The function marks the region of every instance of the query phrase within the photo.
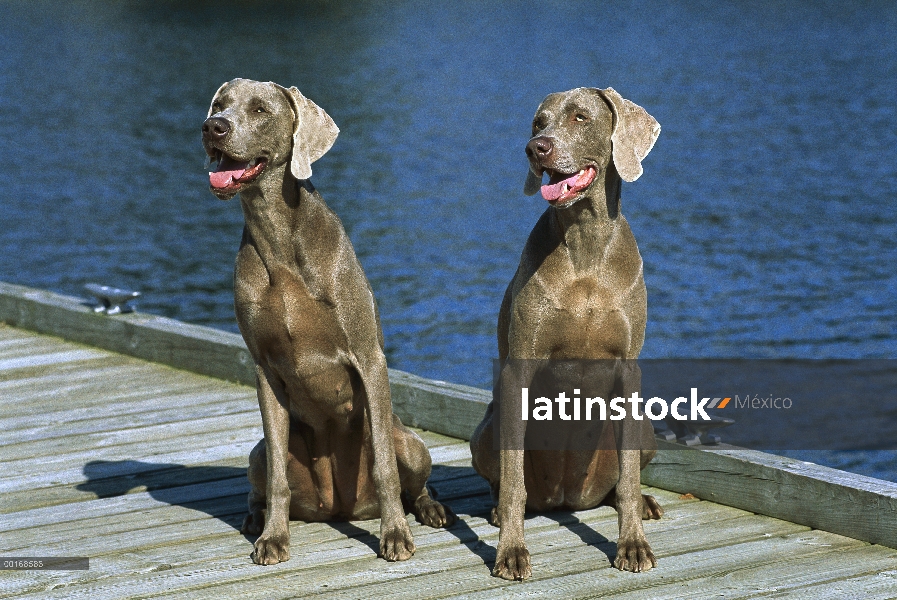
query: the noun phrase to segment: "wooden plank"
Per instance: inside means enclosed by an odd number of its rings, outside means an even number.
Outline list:
[[[387,563],[375,557],[376,533],[380,529],[378,520],[329,525],[323,524],[293,525],[291,529],[293,540],[312,539],[313,544],[294,544],[291,561],[270,567],[259,567],[248,560],[250,544],[238,535],[220,535],[181,543],[176,540],[165,546],[152,545],[144,551],[138,549],[127,553],[113,552],[93,561],[91,570],[80,574],[77,585],[69,586],[58,597],[53,590],[46,597],[83,598],[156,597],[162,589],[182,595],[189,590],[201,590],[210,584],[227,583],[227,590],[221,591],[225,597],[240,597],[228,591],[235,580],[250,578],[278,586],[272,574],[282,576],[295,571],[301,579],[344,573],[346,569],[362,572],[413,568],[419,556],[434,555],[433,560],[442,565],[456,557],[465,560],[483,561],[469,548],[485,533],[492,539],[497,539],[498,531],[479,518],[469,527],[459,527],[457,532],[412,525],[418,552],[412,560],[401,563]],[[557,520],[544,517],[537,517],[528,522],[528,531],[533,531],[533,537],[551,543],[552,533],[560,530]],[[597,520],[613,530],[617,518],[611,509],[604,508],[577,516],[566,514],[567,523]],[[314,526],[331,541],[316,540],[303,527]],[[578,534],[567,532],[568,537],[582,547]],[[168,568],[148,572],[148,560],[153,568],[163,564]],[[327,529],[350,532],[335,537]],[[136,560],[140,563],[127,566],[121,563]],[[718,506],[720,511],[739,512]],[[708,518],[720,518],[719,512]]]
[[[199,416],[187,421],[161,419],[162,423],[125,428],[53,437],[0,446],[0,469],[4,470],[7,462],[31,462],[28,471],[33,470],[34,464],[26,458],[68,456],[87,452],[100,456],[106,448],[123,445],[152,444],[153,449],[165,447],[183,447],[182,441],[198,436],[203,437],[226,431],[229,436],[234,432],[247,433],[261,427],[261,420],[255,412],[242,411],[212,416]]]
[[[856,547],[862,543],[824,532],[810,531],[782,535],[777,533],[765,538],[746,541],[736,540],[730,545],[718,545],[708,548],[690,548],[688,552],[668,553],[655,547],[655,553],[658,557],[658,567],[645,573],[624,573],[609,567],[596,570],[584,568],[573,548],[557,553],[533,553],[533,578],[523,583],[501,581],[494,578],[476,579],[473,571],[449,572],[455,581],[448,579],[438,587],[430,587],[429,598],[455,598],[488,599],[499,595],[503,598],[584,598],[600,596],[610,596],[630,592],[640,598],[665,598],[662,594],[654,595],[651,589],[660,583],[691,580],[698,576],[735,571],[745,562],[775,564],[783,556],[806,557],[816,554],[828,553],[837,548]],[[364,589],[365,598],[377,598],[398,594],[398,586],[374,585]],[[323,598],[348,598],[353,594],[339,592]],[[414,587],[402,585],[403,593],[414,593]],[[719,588],[713,594],[725,597],[724,590]],[[725,527],[716,532],[725,535]]]
[[[92,478],[87,482],[74,487],[67,485],[22,490],[4,493],[0,505],[0,514],[7,514],[36,508],[83,502],[91,500],[168,488],[176,485],[186,485],[245,475],[249,455],[241,454],[202,464],[193,464],[136,473],[132,472],[114,477]],[[64,510],[77,511],[78,506],[69,506]]]
[[[66,339],[219,378],[254,385],[254,372],[251,358],[241,339],[233,334],[141,313],[110,316],[95,313],[80,299],[0,282],[0,320],[13,326],[62,337]]]
[[[104,446],[86,446],[69,452],[42,457],[39,470],[35,472],[35,461],[27,458],[11,459],[0,463],[0,493],[70,484],[80,484],[95,478],[129,474],[136,466],[142,472],[169,468],[173,465],[211,462],[236,455],[246,455],[262,436],[260,418],[253,412],[225,416],[214,421],[220,429],[207,429],[202,422],[192,427],[197,433],[187,434],[184,424],[164,430],[171,437],[158,437],[139,430],[126,431],[122,438],[106,438],[115,445]],[[432,462],[463,461],[469,466],[470,452],[467,444],[432,448],[431,454]],[[16,446],[0,447],[0,455],[15,456]],[[155,432],[154,428],[143,428]]]
[[[647,484],[717,502],[897,549],[897,484],[792,459],[745,449],[690,450],[678,445],[659,441],[660,452],[642,473],[642,481]]]
[[[233,501],[231,497],[220,496],[218,487],[211,492],[212,500],[197,499],[200,488],[190,488],[182,498],[174,494],[177,488],[198,483],[227,480],[230,485],[245,478],[246,457],[240,457],[229,464],[199,465],[143,474],[100,480],[100,484],[109,483],[107,490],[119,489],[119,496],[126,492],[133,503],[122,500],[119,504],[133,509],[96,516],[100,503],[95,503],[84,509],[68,507],[69,512],[77,512],[78,520],[38,523],[47,512],[31,512],[24,516],[32,524],[26,529],[13,529],[0,533],[0,548],[26,547],[48,540],[64,540],[68,542],[108,533],[153,528],[161,524],[200,518],[206,504],[217,513],[228,514],[228,507]],[[431,488],[435,489],[440,499],[455,505],[452,501],[477,495],[487,498],[489,486],[469,469],[456,469],[435,469],[429,481]],[[156,495],[140,488],[167,489],[172,490],[159,497],[177,502],[173,504],[147,504],[147,496],[156,499]],[[243,516],[246,511],[246,491],[238,493],[235,512]],[[91,492],[79,492],[78,503],[95,499]],[[77,491],[67,487],[61,487],[54,490]],[[191,506],[191,511],[183,511],[180,507]],[[665,492],[656,492],[666,499]],[[130,487],[115,487],[121,483]]]
[[[430,450],[431,458],[434,464],[458,461],[464,461],[469,467],[471,456],[469,447],[466,443],[462,445],[446,446],[435,447]]]
[[[431,431],[423,430],[411,427],[423,440],[426,444],[428,448],[433,448],[439,446],[454,445],[459,444],[460,440],[457,438],[444,435]]]
[[[27,488],[18,492],[4,494],[3,514],[14,512],[16,506],[21,510],[55,505],[65,501],[83,502],[94,499],[99,494],[130,494],[148,489],[156,490],[171,486],[172,473],[176,473],[178,485],[233,477],[235,468],[239,469],[240,477],[244,477],[249,450],[253,444],[248,442],[243,448],[227,445],[221,448],[211,449],[193,455],[197,460],[188,466],[154,462],[125,461],[102,463],[95,466],[91,477],[78,489],[63,485],[49,488]],[[468,493],[482,493],[486,489],[476,486],[482,482],[469,466],[464,468],[435,465],[429,482],[440,496],[456,496],[453,480],[462,478],[469,482],[477,482],[468,489]],[[25,519],[33,528],[35,516],[42,513],[29,513],[18,517],[10,515],[11,523],[15,524],[15,519]],[[215,457],[215,453],[207,451],[223,449],[228,451],[224,458],[219,458],[203,463],[200,458]],[[79,507],[79,518],[87,518],[89,514]],[[56,512],[50,511],[50,519]]]
[[[754,565],[754,557],[749,557],[734,570],[726,570],[707,576],[657,585],[650,588],[652,596],[670,600],[679,599],[686,600],[723,594],[727,599],[750,598],[772,594],[780,596],[790,592],[798,597],[817,598],[817,595],[807,591],[822,585],[827,588],[838,587],[842,580],[874,576],[883,571],[894,571],[897,566],[897,556],[894,551],[880,546],[864,545],[864,546],[839,548],[819,554],[793,556],[785,554],[778,561]],[[615,595],[615,600],[638,600],[644,597],[644,590]],[[866,598],[861,594],[843,594],[838,597]],[[890,581],[892,586],[897,586],[897,580],[892,577]],[[823,544],[821,548],[832,547]]]
[[[79,536],[73,536],[79,539],[82,537],[95,537],[108,532],[102,529],[110,520],[108,516],[100,517],[94,517],[102,522],[100,526],[92,525],[82,520],[71,523],[53,524],[37,528],[27,529],[26,533],[33,533],[36,537],[35,541],[51,539],[65,539],[68,544],[72,544],[72,535],[65,536],[64,526],[69,525],[69,531],[73,526],[84,530]],[[142,544],[146,543],[153,544],[157,542],[154,532],[148,532],[149,535],[144,534],[139,536]],[[117,551],[116,544],[111,543],[109,539],[105,539],[102,541],[95,542],[108,551]],[[140,519],[146,519],[146,512],[142,511],[139,513],[125,513],[125,517],[132,516],[135,521],[135,526]],[[131,536],[122,540],[122,549],[129,548],[134,548],[135,543]],[[182,540],[186,536],[173,534],[173,539]],[[440,474],[438,471],[434,476],[434,482],[438,482],[440,478]],[[239,506],[244,506],[245,498],[239,497]],[[324,527],[330,527],[323,524],[309,524],[313,526]],[[156,512],[174,509],[156,508]],[[76,543],[73,546],[84,548],[83,544]],[[445,496],[445,490],[440,489],[440,495]],[[198,553],[202,556],[208,555],[208,547],[205,553]],[[237,522],[243,518],[241,513],[236,520]],[[371,521],[372,527],[376,527],[376,521]],[[471,472],[470,468],[462,470],[464,471]],[[5,540],[0,539],[0,544],[3,544]],[[119,516],[116,520],[121,520],[123,516]],[[131,529],[126,524],[124,529]],[[463,505],[455,505],[463,509]],[[461,469],[457,469],[454,471],[462,471]],[[451,497],[450,491],[447,497]],[[206,546],[206,542],[203,542],[203,546]],[[94,560],[94,566],[98,561]],[[96,571],[95,566],[91,570]],[[54,544],[53,548],[58,550]],[[665,492],[659,492],[661,495]],[[218,510],[221,510],[219,505]]]
[[[255,402],[255,390],[244,386],[230,384],[223,381],[155,365],[152,371],[123,366],[73,371],[48,370],[42,377],[31,377],[15,381],[16,385],[0,386],[0,395],[4,400],[0,405],[0,419],[28,415],[43,415],[55,411],[82,409],[90,410],[102,406],[114,405],[130,412],[136,412],[134,406],[152,406],[155,398],[145,398],[146,394],[154,394],[160,397],[180,396],[225,391],[229,394],[238,392]]]
[[[58,341],[62,339],[38,334],[11,327],[4,323],[0,323],[0,358],[17,357],[58,347]],[[71,342],[62,342],[68,346],[75,347]]]
[[[71,573],[34,572],[15,582],[0,579],[0,597],[4,597],[4,591],[17,597],[27,592],[36,593],[37,597],[58,585],[79,584],[74,590],[81,590],[83,585],[91,585],[88,595],[98,588],[112,598],[118,598],[141,575],[182,568],[192,573],[197,570],[227,577],[227,571],[236,569],[256,576],[270,574],[272,569],[253,565],[249,559],[252,544],[232,529],[230,533],[218,533],[190,540],[177,538],[177,531],[172,532],[174,539],[160,544],[151,531],[144,533],[135,531],[129,540],[125,540],[124,551],[119,550],[113,539],[109,540],[113,547],[111,552],[92,556],[90,571]],[[310,568],[309,564],[324,565],[345,560],[371,559],[377,562],[375,533],[379,531],[379,520],[361,522],[324,524],[320,523],[292,523],[293,560],[272,568]],[[411,525],[416,538],[422,538],[421,531],[433,530],[419,525]],[[455,545],[449,539],[445,544]],[[38,552],[42,546],[33,546]],[[63,593],[60,597],[70,597]]]
[[[839,600],[850,598],[868,600],[892,600],[897,597],[897,572],[893,568],[865,576],[804,587],[794,593],[794,597],[822,600],[828,599]],[[781,597],[784,592],[774,591],[766,594],[751,596],[756,598],[763,597]]]
[[[43,507],[20,512],[0,515],[0,532],[3,532],[73,521],[80,521],[93,518],[110,518],[114,515],[174,504],[181,504],[222,497],[248,493],[249,485],[244,475],[232,478],[160,490],[80,502],[69,512],[62,511],[57,507]]]
[[[180,543],[225,534],[239,536],[238,529],[247,512],[246,493],[249,487],[244,485],[244,492],[211,499],[202,499],[176,504],[163,504],[135,512],[115,513],[107,517],[99,516],[20,530],[0,533],[6,555],[26,553],[30,554],[38,550],[53,555],[68,555],[89,556],[96,559],[107,554],[130,552],[146,547]]]
[[[55,457],[45,457],[39,466],[32,460],[0,462],[0,470],[4,475],[0,480],[0,493],[61,485],[83,484],[91,480],[136,472],[145,472],[170,468],[180,465],[208,463],[230,457],[246,456],[262,436],[261,424],[256,428],[233,432],[213,432],[187,437],[170,439],[149,447],[145,443],[127,444],[107,448],[101,453],[89,450]]]
[[[238,446],[228,444],[214,448],[206,448],[201,452],[189,451],[185,457],[191,459],[189,466],[164,462],[165,456],[152,456],[152,462],[143,462],[135,458],[120,461],[102,460],[92,465],[89,476],[85,475],[83,466],[51,473],[44,473],[49,479],[33,482],[35,486],[45,484],[53,487],[38,487],[26,486],[22,489],[4,492],[0,513],[7,513],[43,506],[52,506],[67,502],[80,502],[95,498],[98,494],[111,495],[125,491],[130,493],[147,489],[157,489],[170,480],[172,469],[177,470],[179,483],[183,484],[214,479],[214,473],[233,467],[245,468],[248,460],[248,452],[256,443],[250,439]],[[461,462],[465,468],[435,464],[430,483],[464,477],[478,484],[482,481],[469,466],[469,454],[466,443],[456,444],[457,448],[433,447],[436,458],[443,457],[453,459],[453,463]],[[437,436],[436,441],[443,444],[442,436]],[[444,493],[440,484],[436,492]],[[78,488],[69,486],[73,483],[79,483]],[[429,437],[426,432],[421,432],[424,437]],[[477,485],[473,485],[471,489],[477,489]]]
[[[6,340],[0,348],[0,361],[7,361],[68,350],[91,349],[92,351],[88,359],[92,359],[97,356],[101,357],[106,355],[113,356],[110,352],[86,346],[64,342],[59,338],[55,338],[33,334],[27,334],[22,330],[15,330],[5,325],[0,324],[3,329],[10,331],[21,331],[21,339],[13,340]]]
[[[9,377],[7,373],[1,372],[25,369],[36,369],[48,366],[78,361],[99,360],[104,359],[107,353],[88,349],[82,349],[42,354],[30,354],[19,357],[13,357],[0,359],[0,376]]]
[[[102,405],[59,410],[55,403],[44,412],[13,416],[0,416],[0,446],[23,442],[116,430],[228,414],[247,413],[254,415],[258,412],[255,394],[248,395],[245,388],[229,389],[220,387],[212,392],[155,395],[138,401],[124,402],[112,402]],[[66,423],[64,428],[59,427],[59,423]]]
[[[0,354],[1,356],[5,348],[18,346],[24,343],[16,330],[4,323],[0,323]]]
[[[476,427],[485,415],[486,407],[491,400],[491,393],[473,387],[426,379],[406,372],[390,369],[390,382],[393,410],[406,425],[428,429],[450,436],[468,440]]]
[[[300,557],[312,563],[299,569],[283,568],[276,578],[247,569],[243,578],[232,577],[225,581],[215,582],[211,573],[198,574],[204,579],[189,587],[183,585],[175,592],[179,598],[201,598],[205,595],[228,594],[243,598],[270,598],[279,592],[302,597],[328,592],[337,597],[435,597],[441,589],[462,594],[488,586],[503,587],[516,584],[491,577],[489,567],[485,562],[493,559],[498,532],[494,527],[483,524],[470,526],[470,531],[457,531],[454,540],[439,531],[415,536],[418,551],[413,558],[402,563],[385,563],[368,554],[351,561],[345,559],[318,566],[312,554]],[[616,529],[616,514],[606,509],[599,520],[561,526],[547,519],[544,527],[533,527],[527,521],[527,542],[536,559],[562,565],[563,570],[613,571],[607,555],[613,553],[616,543],[607,540],[601,532]],[[746,522],[732,523],[728,532],[716,531],[737,540],[740,534],[731,532],[744,527],[751,539],[756,539],[759,531],[777,530],[767,525],[757,528],[758,517],[739,517],[732,521],[753,520],[753,525]],[[659,547],[675,539],[675,534],[653,531],[654,536],[663,541]],[[697,512],[692,524],[707,523]],[[794,525],[786,524],[780,532],[793,531]],[[719,520],[720,514],[707,515],[703,517]],[[708,542],[720,541],[710,534]],[[444,543],[434,544],[439,539],[446,539]],[[221,587],[208,588],[214,582]]]
[[[120,357],[132,364],[87,369],[83,363],[75,363],[43,369],[36,375],[0,383],[0,415],[10,415],[44,413],[49,406],[75,408],[114,404],[130,400],[149,400],[152,396],[194,391],[218,389],[227,384],[223,381],[206,378],[160,365],[140,362],[130,358]]]
[[[21,553],[26,550],[30,554],[39,552],[41,556],[89,556],[98,565],[103,564],[109,555],[136,552],[143,548],[157,548],[165,546],[186,546],[192,542],[194,552],[201,552],[204,542],[207,546],[212,538],[235,538],[219,540],[232,546],[235,540],[239,545],[239,552],[247,557],[253,546],[238,532],[246,513],[245,495],[227,497],[226,512],[217,512],[213,516],[181,507],[180,513],[197,512],[201,518],[186,519],[149,528],[142,528],[129,531],[109,531],[100,536],[87,536],[76,539],[55,540],[51,538],[36,542],[26,546],[18,546],[11,550]],[[170,549],[165,551],[169,560],[175,555]],[[140,569],[143,565],[133,564],[134,569]],[[218,511],[219,507],[215,505],[214,510]]]
[[[0,535],[8,546],[7,551],[38,550],[49,555],[69,555],[77,553],[95,558],[122,552],[133,552],[141,548],[170,544],[181,545],[190,540],[196,540],[225,534],[242,538],[237,531],[246,514],[246,492],[249,487],[243,486],[243,493],[210,499],[194,500],[195,494],[181,496],[190,500],[167,506],[159,506],[135,512],[118,513],[111,517],[95,517],[62,524],[49,524],[22,532],[8,532]],[[366,521],[355,521],[350,525],[338,523],[291,523],[291,529],[299,529],[294,537],[295,547],[308,551],[323,543],[379,533],[379,518]],[[478,502],[467,499],[457,503],[457,507],[480,506]],[[431,532],[430,528],[422,528],[423,532]],[[346,531],[355,532],[347,536]]]

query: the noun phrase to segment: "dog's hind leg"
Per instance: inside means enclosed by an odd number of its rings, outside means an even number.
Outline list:
[[[397,416],[393,415],[393,436],[401,487],[409,502],[411,510],[420,523],[433,527],[448,527],[456,521],[456,516],[448,506],[443,505],[431,497],[426,483],[431,471],[431,460],[429,452],[421,438],[404,426]]]
[[[265,494],[266,484],[266,474],[265,443],[263,438],[251,451],[249,457],[249,466],[247,474],[251,487],[248,497],[249,513],[245,518],[240,530],[242,534],[253,535],[260,535],[264,527],[266,516],[266,498]]]
[[[654,520],[659,519],[663,516],[664,512],[658,501],[652,495],[642,494],[641,511],[641,518],[644,520]],[[601,506],[609,506],[617,510],[617,503],[616,488],[613,488],[598,505]]]

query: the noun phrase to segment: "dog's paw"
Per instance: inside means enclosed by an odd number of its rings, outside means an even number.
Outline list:
[[[265,565],[271,565],[286,561],[290,559],[289,546],[289,535],[278,535],[266,536],[263,534],[255,543],[251,558],[256,564]]]
[[[448,527],[455,523],[456,517],[451,508],[440,503],[427,496],[421,496],[415,503],[415,516],[420,523],[434,528],[443,527]]]
[[[663,516],[664,512],[657,500],[653,496],[647,495],[642,495],[642,520],[654,520],[659,519]]]
[[[414,553],[416,548],[413,541],[413,537],[406,521],[402,519],[394,526],[389,528],[381,527],[380,552],[380,556],[388,561],[403,561],[409,559]]]
[[[525,543],[504,545],[499,542],[495,565],[492,572],[493,576],[502,578],[508,580],[524,580],[530,577],[532,573],[530,555]]]
[[[657,561],[648,543],[644,538],[636,539],[618,540],[616,557],[614,561],[614,565],[617,569],[635,572],[643,572],[657,566]]]
[[[253,536],[261,534],[263,530],[265,522],[265,516],[264,511],[252,511],[245,517],[242,525],[239,531],[243,534]]]

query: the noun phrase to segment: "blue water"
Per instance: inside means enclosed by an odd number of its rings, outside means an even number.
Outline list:
[[[496,349],[495,322],[501,297],[544,201],[521,193],[526,167],[523,150],[536,106],[547,93],[579,86],[611,87],[647,109],[664,127],[640,180],[623,187],[623,209],[640,244],[649,296],[649,321],[642,357],[897,358],[897,209],[897,5],[892,2],[506,2],[137,2],[3,2],[0,47],[0,280],[79,295],[88,280],[142,290],[141,310],[234,331],[231,276],[243,218],[236,200],[223,203],[209,194],[199,133],[211,96],[222,82],[238,76],[295,85],[329,112],[343,132],[331,152],[314,165],[314,183],[344,222],[379,301],[390,366],[425,376],[488,388]],[[897,481],[893,453],[829,454],[818,460]]]

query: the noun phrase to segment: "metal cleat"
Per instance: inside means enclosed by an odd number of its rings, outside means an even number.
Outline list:
[[[671,431],[675,436],[676,441],[681,444],[686,446],[705,445],[717,445],[721,443],[721,438],[718,434],[709,433],[710,430],[728,426],[734,423],[734,419],[722,417],[713,416],[710,421],[680,421],[667,417],[665,421]],[[657,436],[657,431],[655,427],[655,436]]]
[[[133,308],[127,305],[128,301],[138,297],[142,294],[137,291],[126,290],[94,283],[89,283],[84,285],[84,289],[94,296],[99,304],[93,307],[94,312],[112,315],[133,312]]]
[[[670,429],[666,425],[663,421],[652,421],[652,424],[654,431],[655,438],[671,442],[675,442],[677,438],[675,433]]]

